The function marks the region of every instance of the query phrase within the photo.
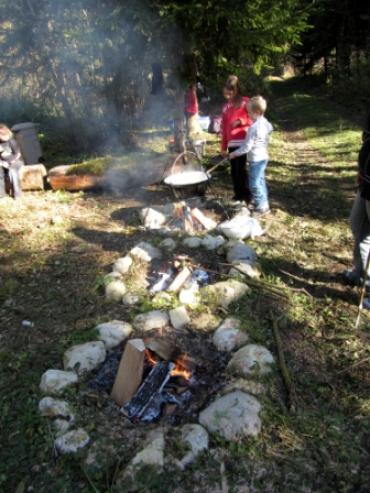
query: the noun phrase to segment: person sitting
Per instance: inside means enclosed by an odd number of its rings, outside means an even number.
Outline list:
[[[4,124],[0,124],[0,198],[5,197],[6,195],[6,180],[9,179],[11,187],[11,193],[14,199],[18,199],[22,194],[20,175],[20,170],[24,164],[24,163],[19,146],[10,129]]]

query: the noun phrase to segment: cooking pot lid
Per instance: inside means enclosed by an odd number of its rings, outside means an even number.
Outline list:
[[[210,175],[203,171],[183,171],[185,172],[175,173],[170,175],[164,179],[165,183],[172,186],[180,186],[193,185],[204,182],[209,181]]]

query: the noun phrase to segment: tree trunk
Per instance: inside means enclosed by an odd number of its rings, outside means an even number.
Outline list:
[[[185,136],[184,113],[184,92],[183,88],[179,88],[176,94],[175,109],[174,121],[175,147],[176,152],[180,153],[185,151]]]

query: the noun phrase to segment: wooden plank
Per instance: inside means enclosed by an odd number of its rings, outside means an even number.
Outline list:
[[[117,404],[121,406],[129,402],[139,387],[142,380],[145,357],[145,345],[143,339],[132,339],[127,342],[119,367],[114,384],[112,389],[111,396]]]
[[[211,230],[216,228],[217,224],[215,221],[210,218],[206,217],[198,208],[193,208],[191,211],[191,215],[207,230]]]
[[[184,267],[175,278],[171,284],[168,289],[168,291],[177,292],[183,285],[189,277],[190,277],[191,273],[190,269],[188,267]]]

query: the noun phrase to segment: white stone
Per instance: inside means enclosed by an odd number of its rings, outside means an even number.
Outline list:
[[[114,320],[109,322],[100,324],[96,327],[99,335],[98,338],[104,342],[106,349],[110,349],[117,346],[130,336],[133,328],[129,323],[117,320]]]
[[[213,342],[219,351],[226,351],[230,352],[246,343],[249,339],[248,335],[244,332],[240,330],[240,321],[232,317],[229,317],[220,325],[216,331],[213,336]]]
[[[77,383],[79,378],[75,372],[49,369],[42,375],[40,385],[40,389],[43,393],[54,394],[58,394],[68,387]]]
[[[110,283],[114,281],[122,281],[122,277],[120,273],[112,271],[104,276],[103,283],[104,281],[104,286],[106,286]]]
[[[56,399],[52,397],[44,397],[39,403],[38,408],[39,406],[39,411],[42,416],[53,418],[58,417],[68,418],[70,421],[74,419],[73,413],[68,402],[64,400]]]
[[[162,240],[160,244],[160,247],[166,250],[171,251],[175,250],[177,246],[177,242],[171,238],[167,238],[163,240]]]
[[[139,213],[142,221],[145,227],[149,229],[158,229],[166,223],[167,219],[166,215],[159,211],[153,208],[144,208]]]
[[[141,242],[135,246],[130,252],[131,255],[141,260],[146,262],[150,262],[154,259],[161,259],[162,257],[162,253],[160,250],[149,243],[145,242]]]
[[[176,308],[169,311],[169,313],[171,324],[175,329],[182,329],[186,327],[190,322],[190,318],[188,314],[185,306],[181,306]]]
[[[203,238],[202,242],[202,246],[208,250],[215,250],[221,246],[226,242],[225,239],[221,236],[214,236],[208,235]]]
[[[236,391],[219,398],[199,414],[199,421],[209,432],[217,434],[230,441],[237,441],[246,436],[257,436],[261,428],[261,421],[258,415],[261,408],[259,401],[254,397],[246,393],[240,391]]]
[[[105,294],[107,301],[119,302],[122,301],[123,297],[126,293],[127,291],[125,284],[120,280],[113,280],[106,285],[105,290]]]
[[[237,240],[247,238],[250,234],[250,213],[247,208],[243,207],[234,217],[229,220],[219,224],[218,228],[227,238]]]
[[[128,271],[129,273],[130,268],[133,263],[133,261],[131,257],[127,255],[124,257],[122,257],[117,260],[114,264],[113,268],[113,272],[117,272],[121,275],[125,275]]]
[[[197,283],[192,283],[190,286],[182,289],[179,294],[179,301],[184,305],[195,306],[198,304],[199,300],[198,298],[199,288]]]
[[[202,242],[202,238],[197,237],[193,236],[195,237],[188,237],[183,240],[182,243],[185,247],[192,248],[198,248],[201,246]]]
[[[136,316],[133,322],[133,326],[137,329],[144,331],[156,330],[157,329],[162,329],[169,325],[169,317],[167,311],[159,310],[153,310]]]
[[[209,439],[207,431],[203,427],[198,424],[188,424],[183,426],[181,439],[186,445],[190,447],[190,451],[180,460],[177,463],[178,467],[183,470],[188,465],[194,461],[201,452],[208,449],[208,445]]]
[[[52,426],[55,432],[57,437],[63,435],[69,430],[72,425],[74,421],[69,421],[65,419],[63,419],[57,418],[52,421]]]
[[[237,242],[232,242],[228,245],[227,254],[227,261],[231,263],[242,263],[240,262],[247,263],[254,265],[257,261],[257,255],[255,251],[250,247],[246,245],[241,241],[235,241]]]
[[[259,278],[261,277],[261,273],[259,269],[257,264],[251,264],[247,262],[235,262],[232,264],[236,267],[230,269],[229,275],[244,275],[250,278]]]
[[[133,293],[127,293],[123,296],[122,300],[123,304],[129,307],[130,307],[134,306],[138,304],[140,300],[140,297],[137,295]]]
[[[268,373],[272,370],[271,366],[274,362],[274,358],[269,350],[263,346],[255,344],[250,344],[243,347],[234,354],[227,367],[230,372],[243,376],[263,375]]]
[[[90,371],[98,367],[106,358],[106,351],[104,343],[101,341],[93,341],[73,346],[64,353],[63,362],[65,370],[74,370],[79,374]]]
[[[207,286],[202,290],[206,295],[210,295],[216,297],[218,304],[226,308],[232,303],[239,300],[242,297],[248,292],[250,288],[245,284],[233,279],[228,280],[219,282],[212,285]]]
[[[136,455],[131,462],[132,466],[146,465],[150,465],[159,467],[163,467],[164,463],[164,451],[165,443],[164,434],[162,430],[155,430],[154,432],[150,433],[147,441],[148,445],[138,453]]]
[[[72,430],[63,435],[59,437],[55,440],[55,446],[59,453],[64,454],[72,453],[76,453],[80,449],[86,446],[90,442],[90,437],[84,429],[80,428],[75,430]]]

